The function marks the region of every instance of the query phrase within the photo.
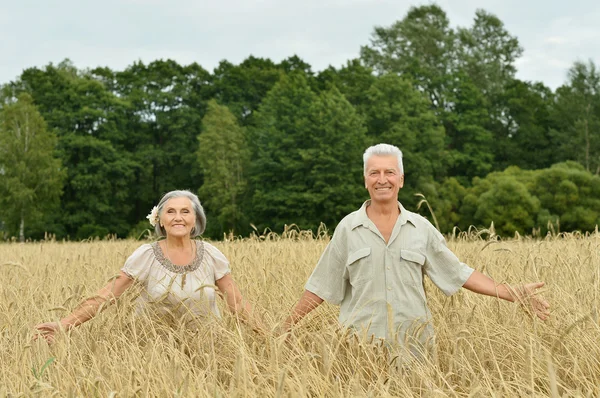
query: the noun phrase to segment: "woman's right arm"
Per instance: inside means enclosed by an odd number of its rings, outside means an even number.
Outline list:
[[[52,342],[55,334],[58,330],[63,329],[68,330],[85,322],[97,315],[100,310],[105,308],[105,303],[111,304],[128,288],[132,285],[133,279],[122,271],[118,275],[98,291],[96,295],[87,299],[83,302],[69,315],[57,322],[49,322],[36,325],[35,328],[38,332],[38,336],[40,335],[50,342]]]

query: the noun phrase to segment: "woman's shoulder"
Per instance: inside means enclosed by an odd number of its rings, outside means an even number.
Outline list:
[[[145,243],[137,247],[129,256],[128,260],[133,261],[148,258],[148,259],[156,257],[156,251],[158,247],[158,240],[157,242]]]
[[[197,246],[202,248],[203,251],[208,257],[218,261],[225,262],[229,262],[225,255],[214,245],[206,241],[201,240],[197,240]]]
[[[132,255],[135,254],[140,254],[152,252],[154,251],[156,246],[158,245],[158,241],[154,241],[156,242],[145,243],[139,246],[133,251]]]

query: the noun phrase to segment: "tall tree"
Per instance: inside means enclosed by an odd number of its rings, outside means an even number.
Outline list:
[[[368,136],[371,143],[387,142],[398,146],[404,153],[406,183],[400,194],[405,205],[411,206],[415,201],[414,193],[422,191],[424,185],[429,183],[435,178],[441,178],[445,175],[448,164],[448,153],[445,149],[444,130],[424,95],[413,88],[411,82],[404,79],[394,74],[386,74],[378,78],[366,92],[367,104],[364,108]]]
[[[427,6],[411,7],[405,18],[388,27],[376,27],[370,45],[361,48],[361,59],[379,74],[396,73],[412,81],[419,90],[425,92],[435,108],[441,110],[446,109],[448,86],[456,59],[455,53],[456,34],[450,26],[449,19],[441,7],[432,4]]]
[[[474,84],[467,75],[459,71],[451,82],[452,89],[448,97],[452,104],[452,110],[442,112],[442,120],[446,133],[446,141],[450,156],[450,165],[448,172],[450,176],[456,176],[463,185],[469,185],[473,177],[483,177],[492,170],[494,155],[493,151],[494,145],[493,133],[489,129],[489,101]]]
[[[501,21],[495,16],[482,10],[477,10],[472,27],[452,29],[445,12],[436,4],[411,8],[405,17],[389,27],[376,27],[370,45],[361,48],[361,60],[380,74],[393,73],[409,79],[417,89],[427,94],[432,106],[445,129],[447,138],[446,145],[450,152],[449,174],[461,178],[463,183],[469,184],[473,176],[483,176],[493,168],[496,155],[494,141],[506,138],[509,111],[502,97],[507,85],[514,77],[516,59],[523,53],[517,39],[508,32]]]
[[[364,198],[361,157],[366,142],[363,121],[339,91],[334,88],[319,94],[312,91],[304,74],[291,74],[280,81],[269,93],[259,109],[256,126],[252,133],[253,159],[251,178],[253,193],[252,212],[257,226],[281,230],[285,224],[295,223],[301,228],[317,228],[322,221],[331,228],[346,214],[356,208]]]
[[[555,128],[552,132],[553,139],[558,149],[558,160],[574,160],[580,162],[588,171],[598,174],[600,173],[600,73],[593,62],[589,61],[588,63],[576,62],[569,71],[567,84],[557,89],[556,94],[555,106],[553,107],[552,116]]]
[[[65,172],[62,168],[60,160],[55,157],[54,153],[57,141],[56,137],[52,132],[47,130],[46,123],[36,108],[31,97],[26,94],[21,94],[15,103],[5,104],[0,111],[0,216],[10,225],[18,224],[19,241],[24,241],[26,235],[25,228],[28,222],[40,217],[57,203],[61,194]]]
[[[552,91],[541,83],[524,82],[514,78],[506,85],[503,93],[500,98],[506,111],[503,116],[505,123],[498,127],[504,131],[495,135],[493,148],[495,159],[494,170],[501,170],[511,165],[517,166],[523,169],[540,169],[548,167],[555,162],[557,152],[550,133],[552,125],[551,114],[554,98]]]
[[[236,118],[228,108],[219,104],[214,100],[209,100],[208,109],[202,121],[203,130],[199,137],[198,161],[204,171],[204,182],[199,192],[201,197],[207,208],[208,217],[216,213],[220,234],[233,231],[240,233],[248,230],[248,221],[245,215],[242,201],[247,188],[247,184],[245,172],[250,162],[250,154],[246,140],[244,129],[239,126]]]
[[[317,89],[321,91],[335,86],[339,90],[361,115],[364,115],[365,109],[371,106],[367,97],[367,92],[377,78],[373,73],[372,69],[362,64],[358,58],[347,61],[346,65],[338,69],[331,66],[320,72],[315,78]]]
[[[132,190],[141,166],[133,160],[131,154],[117,151],[108,141],[76,134],[67,134],[60,139],[59,146],[61,156],[65,163],[72,165],[68,170],[68,184],[65,185],[61,209],[62,220],[67,234],[78,239],[84,239],[91,236],[104,237],[109,234],[116,234],[121,237],[127,236],[129,230],[138,220],[132,219],[131,214],[135,203]]]
[[[481,91],[483,95],[495,98],[503,92],[505,86],[514,76],[516,72],[515,62],[521,55],[523,50],[520,46],[517,38],[509,33],[500,19],[482,9],[477,9],[473,24],[470,28],[458,28],[458,42],[456,46],[457,54],[457,67],[469,76],[473,82]]]
[[[93,73],[86,71],[80,71],[67,59],[56,65],[50,64],[42,69],[34,68],[25,69],[18,80],[7,85],[5,89],[15,96],[25,91],[32,96],[40,112],[50,127],[56,131],[59,137],[65,134],[73,133],[108,140],[117,145],[122,145],[127,136],[125,123],[126,113],[129,103],[108,90],[103,81],[99,80]]]
[[[147,64],[137,62],[120,72],[105,75],[103,79],[112,81],[112,89],[121,97],[125,98],[131,105],[127,113],[128,123],[126,148],[133,156],[133,161],[141,166],[136,169],[135,183],[130,189],[133,194],[134,215],[137,220],[143,219],[148,210],[165,192],[175,189],[195,189],[202,184],[202,174],[196,156],[197,137],[200,133],[201,123],[210,94],[210,74],[197,64],[182,66],[172,60],[159,60]],[[101,69],[94,72],[102,75]]]
[[[268,92],[279,80],[284,73],[283,68],[277,65],[268,59],[256,58],[251,56],[238,65],[234,65],[227,61],[221,61],[211,76],[211,87],[214,91],[211,96],[230,109],[243,126],[252,125],[254,113],[258,108],[261,102]]]
[[[131,104],[126,97],[110,90],[116,79],[108,77],[110,70],[103,69],[104,74],[78,70],[66,59],[56,66],[51,64],[42,69],[32,68],[25,70],[19,79],[6,87],[11,93],[30,92],[42,114],[49,122],[49,126],[57,133],[59,153],[68,175],[64,188],[60,209],[56,222],[61,225],[59,236],[70,236],[80,238],[91,236],[104,236],[110,233],[126,236],[127,230],[147,213],[137,216],[132,211],[138,195],[135,179],[129,177],[132,169],[140,173],[141,168],[132,161],[132,152],[136,149],[128,144],[135,130],[129,116],[133,113]],[[110,168],[99,172],[102,167]],[[113,159],[119,159],[116,165]]]

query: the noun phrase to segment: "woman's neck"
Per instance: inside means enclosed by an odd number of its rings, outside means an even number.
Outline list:
[[[185,250],[191,248],[192,244],[192,240],[191,240],[190,236],[180,237],[173,237],[167,236],[165,243],[169,249],[181,250]]]

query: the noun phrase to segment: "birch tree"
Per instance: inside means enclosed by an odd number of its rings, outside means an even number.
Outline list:
[[[16,101],[4,105],[0,110],[0,217],[5,223],[10,235],[18,231],[19,240],[24,242],[26,234],[25,230],[27,223],[33,220],[37,217],[41,217],[57,203],[61,194],[65,173],[61,166],[61,161],[54,156],[57,139],[53,133],[47,130],[45,121],[36,108],[31,97],[27,94],[21,94]]]

